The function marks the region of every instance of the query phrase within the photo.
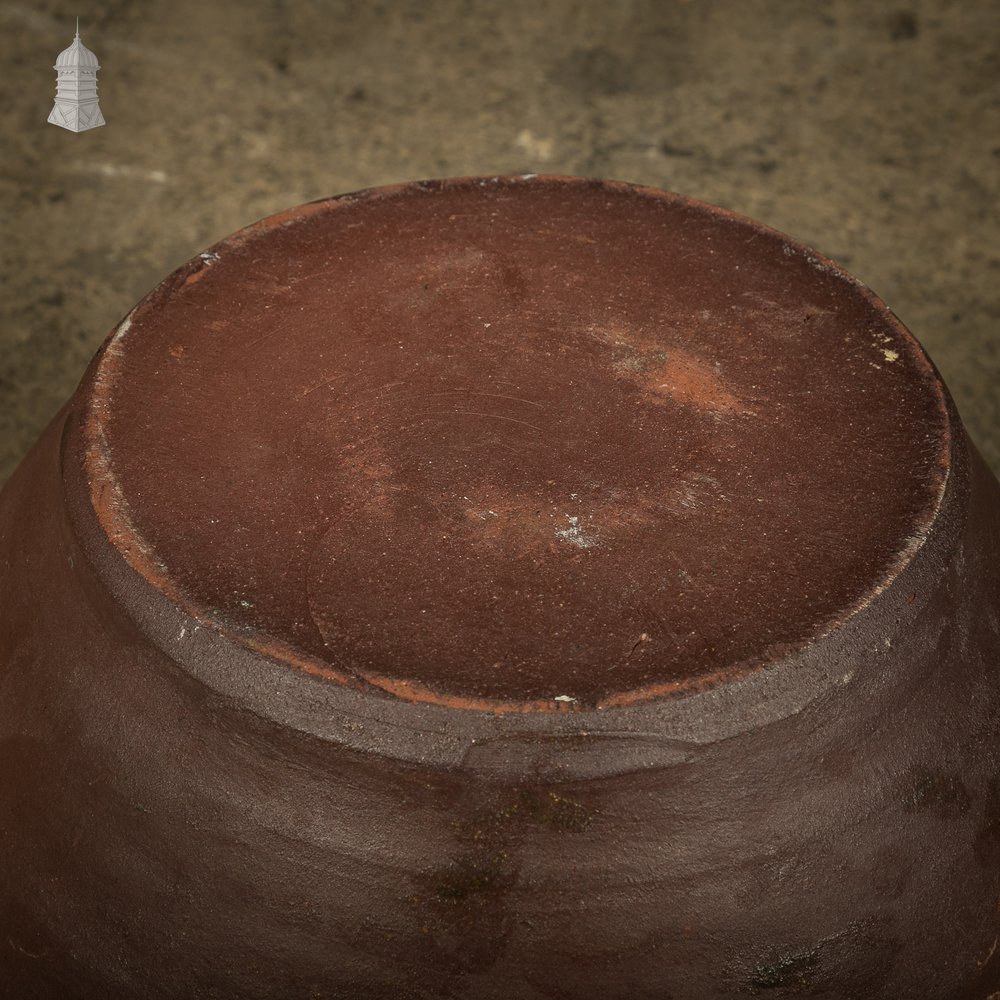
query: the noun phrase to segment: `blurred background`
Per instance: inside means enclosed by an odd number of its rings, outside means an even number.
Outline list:
[[[924,344],[949,384],[969,430],[994,469],[1000,471],[1000,8],[996,0],[619,0],[607,4],[562,0],[408,0],[404,2],[193,0],[165,2],[38,0],[0,4],[0,61],[5,87],[0,112],[0,484],[74,388],[91,356],[115,323],[168,272],[213,242],[262,216],[326,195],[402,180],[452,175],[538,172],[604,176],[672,189],[760,219],[835,258],[881,295]],[[83,42],[100,58],[99,94],[107,126],[77,135],[46,123],[55,92],[54,57],[72,41],[76,15]]]

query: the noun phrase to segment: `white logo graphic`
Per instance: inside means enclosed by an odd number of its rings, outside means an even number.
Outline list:
[[[97,72],[100,68],[96,55],[82,44],[79,33],[79,19],[77,19],[76,35],[71,45],[60,53],[53,68],[57,71],[57,91],[53,108],[48,118],[48,122],[75,132],[80,132],[104,125],[105,121],[98,104],[97,87]]]

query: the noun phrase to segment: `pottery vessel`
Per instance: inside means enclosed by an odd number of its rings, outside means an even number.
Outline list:
[[[826,258],[759,224],[675,195],[627,185],[565,178],[509,177],[408,184],[308,204],[238,232],[168,276],[110,335],[69,400],[0,495],[0,996],[25,1000],[350,998],[354,1000],[698,1000],[760,996],[985,1000],[1000,988],[1000,488],[972,446],[934,365],[881,300]]]

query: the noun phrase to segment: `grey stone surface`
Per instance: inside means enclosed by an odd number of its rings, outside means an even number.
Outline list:
[[[403,2],[81,2],[73,7],[44,1],[0,4],[0,58],[6,91],[0,110],[0,270],[0,483],[75,386],[89,358],[115,322],[168,271],[236,228],[297,203],[370,185],[445,175],[539,172],[609,176],[676,190],[764,220],[832,256],[879,293],[925,345],[945,377],[975,440],[995,469],[1000,470],[1000,7],[995,0],[915,0],[892,4],[859,0],[619,0],[613,3],[466,0]],[[55,89],[54,56],[71,41],[77,13],[83,40],[101,58],[100,97],[108,127],[76,135],[45,123]]]

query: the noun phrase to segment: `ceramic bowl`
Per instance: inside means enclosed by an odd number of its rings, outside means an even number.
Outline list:
[[[239,231],[168,276],[112,332],[70,399],[0,495],[0,995],[25,1000],[350,998],[354,1000],[700,1000],[747,995],[958,1000],[1000,995],[1000,488],[970,443],[940,377],[915,339],[871,292],[829,260],[765,226],[677,195],[611,182],[527,176],[406,184],[308,204]]]

